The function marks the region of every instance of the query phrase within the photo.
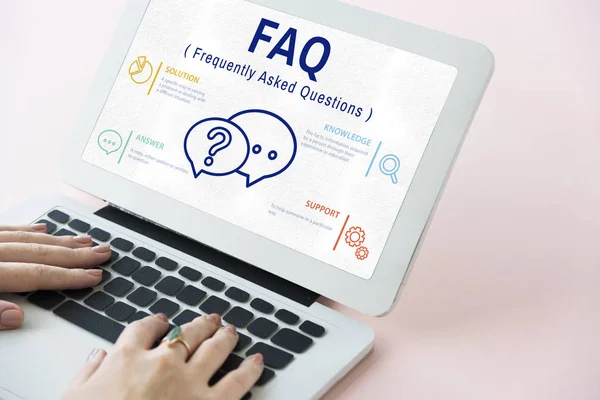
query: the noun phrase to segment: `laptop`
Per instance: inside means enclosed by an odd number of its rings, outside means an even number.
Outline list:
[[[83,290],[4,294],[0,297],[20,304],[27,317],[21,330],[0,332],[0,399],[46,400],[59,398],[92,347],[109,349],[129,323],[152,313],[164,312],[173,325],[181,325],[202,314],[217,313],[239,329],[239,343],[219,372],[221,377],[246,356],[259,352],[265,356],[265,372],[245,399],[318,399],[368,354],[376,341],[372,328],[317,301],[323,296],[374,317],[388,314],[407,280],[426,227],[493,70],[493,56],[484,46],[331,0],[130,0],[61,160],[63,181],[106,202],[99,210],[58,194],[34,198],[0,216],[1,224],[46,223],[51,235],[90,234],[96,244],[110,243],[113,257],[105,264],[102,284]]]

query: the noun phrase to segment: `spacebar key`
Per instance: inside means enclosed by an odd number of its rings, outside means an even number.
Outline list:
[[[113,343],[115,343],[125,327],[122,325],[79,304],[69,300],[54,310],[54,313],[64,319],[96,335]]]

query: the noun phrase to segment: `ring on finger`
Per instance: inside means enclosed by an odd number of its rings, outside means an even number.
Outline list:
[[[181,327],[176,326],[162,339],[161,343],[166,343],[168,347],[173,347],[175,344],[179,343],[183,344],[187,352],[188,359],[191,355],[191,347],[185,340],[182,335]]]

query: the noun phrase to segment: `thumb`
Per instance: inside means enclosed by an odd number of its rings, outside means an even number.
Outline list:
[[[24,316],[22,309],[18,306],[16,304],[0,300],[0,330],[6,330],[19,328],[23,322]]]

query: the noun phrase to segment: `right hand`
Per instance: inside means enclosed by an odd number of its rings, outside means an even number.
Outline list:
[[[92,247],[92,238],[88,236],[65,236],[59,237],[46,234],[46,224],[37,224],[30,226],[0,226],[0,293],[15,292],[26,292],[38,290],[51,290],[78,289],[95,286],[100,283],[102,276],[102,269],[87,269],[98,265],[106,261],[110,258],[111,251],[109,245],[104,245]],[[0,330],[13,329],[20,327],[24,319],[23,310],[17,305],[0,299]]]
[[[263,370],[263,355],[255,354],[247,358],[237,369],[230,372],[217,383],[210,386],[209,381],[235,347],[238,340],[238,335],[233,324],[222,328],[219,314],[204,315],[181,327],[181,335],[190,346],[190,354],[182,343],[162,344],[152,349],[153,344],[165,336],[169,327],[167,317],[163,314],[157,314],[132,323],[124,331],[108,354],[102,350],[96,349],[91,352],[86,363],[76,376],[63,396],[63,400],[162,400],[166,399],[189,400],[238,400],[244,396],[258,380]]]

